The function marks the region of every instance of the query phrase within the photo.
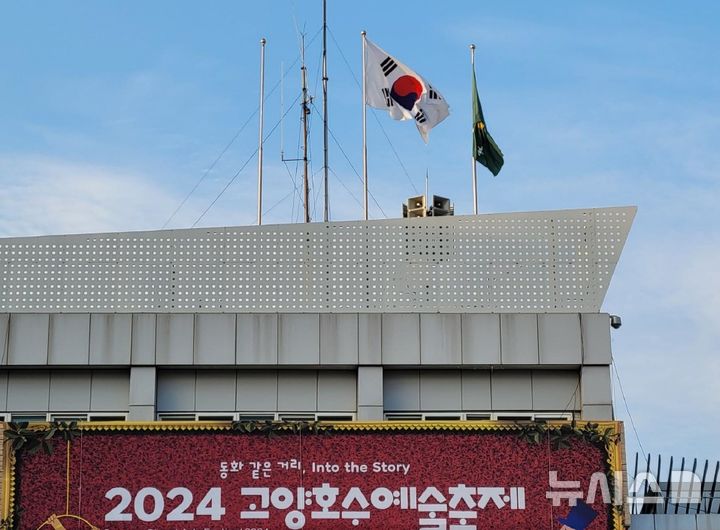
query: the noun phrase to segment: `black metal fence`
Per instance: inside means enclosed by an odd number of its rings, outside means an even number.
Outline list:
[[[714,467],[709,460],[702,461],[695,458],[691,461],[685,457],[676,460],[672,457],[664,460],[660,454],[655,459],[649,454],[644,459],[636,452],[634,460],[634,469],[628,480],[628,494],[632,514],[720,514],[720,487],[718,481],[720,470],[720,461],[716,461]]]

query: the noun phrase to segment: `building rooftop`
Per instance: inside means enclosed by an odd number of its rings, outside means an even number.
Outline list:
[[[341,222],[190,229],[11,238],[0,239],[0,313],[81,313],[85,312],[222,313],[312,312],[316,313],[389,312],[494,313],[598,313],[636,212],[636,207],[609,208]]]

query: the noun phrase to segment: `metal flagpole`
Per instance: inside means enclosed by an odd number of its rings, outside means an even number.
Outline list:
[[[328,85],[327,58],[327,42],[326,38],[327,34],[327,1],[323,0],[323,49],[322,53],[323,69],[323,111],[324,133],[324,222],[329,222],[329,198],[328,155]]]
[[[260,70],[260,97],[259,110],[258,161],[258,187],[257,210],[257,224],[262,225],[262,196],[263,174],[263,135],[264,113],[264,72],[265,52],[266,38],[260,40],[261,47]]]
[[[474,151],[471,158],[472,162],[472,178],[473,200],[473,212],[476,216],[478,213],[478,200],[477,177],[477,167],[476,154]],[[473,76],[475,73],[475,44],[470,44],[471,61]],[[475,125],[474,121],[475,117],[473,115],[473,135],[475,135]],[[476,97],[475,93],[471,97]],[[474,100],[473,103],[474,106]]]
[[[369,220],[368,209],[368,183],[367,160],[367,143],[366,138],[367,134],[366,119],[366,51],[366,31],[361,31],[362,41],[362,104],[363,108],[362,119],[363,172],[364,194],[364,219]]]

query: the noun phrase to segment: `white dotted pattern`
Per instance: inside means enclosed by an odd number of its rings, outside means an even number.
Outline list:
[[[633,207],[448,217],[240,227],[0,239],[0,312],[514,312],[598,312],[637,209]]]

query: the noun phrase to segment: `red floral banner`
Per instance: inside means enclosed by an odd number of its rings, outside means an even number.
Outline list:
[[[619,512],[612,502],[619,499],[611,473],[620,466],[618,442],[597,441],[584,436],[574,436],[558,445],[547,432],[534,441],[522,436],[516,426],[481,425],[470,430],[466,424],[431,424],[410,431],[407,424],[339,426],[330,433],[245,433],[222,427],[157,424],[116,428],[87,424],[73,441],[53,440],[53,455],[20,453],[12,460],[7,504],[19,529],[50,528],[54,529],[183,530],[319,529],[527,530],[532,529],[619,530]],[[620,428],[614,422],[600,428]]]

